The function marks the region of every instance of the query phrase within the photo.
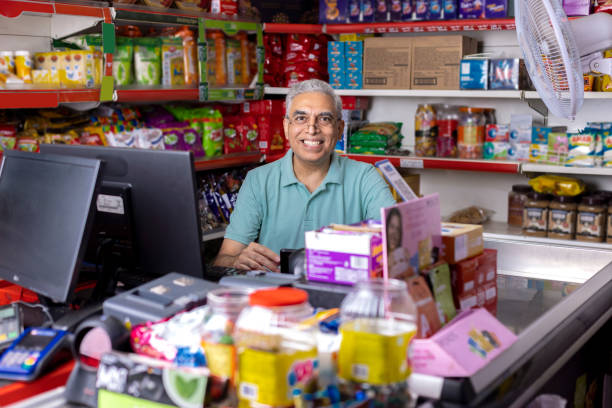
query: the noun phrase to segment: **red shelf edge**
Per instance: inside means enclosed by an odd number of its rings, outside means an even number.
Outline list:
[[[13,18],[19,17],[22,13],[27,12],[51,14],[63,14],[79,16],[85,16],[103,18],[103,7],[46,1],[33,1],[11,0],[3,0],[0,5],[0,14],[6,17]]]
[[[127,89],[122,90],[120,89],[117,90],[117,101],[122,102],[158,101],[167,101],[186,100],[197,101],[199,98],[198,88],[190,88],[188,89],[148,89],[144,90],[134,89],[133,90]]]
[[[194,162],[195,171],[200,171],[216,169],[230,167],[234,167],[242,165],[253,164],[260,162],[261,158],[261,154],[258,152],[254,152],[249,154],[244,154],[228,155],[207,159],[199,159]]]
[[[0,89],[0,109],[46,108],[55,108],[61,103],[90,102],[95,102],[99,101],[100,89],[53,89],[49,90],[39,89],[15,90],[4,90]]]
[[[329,34],[354,33],[377,33],[400,32],[424,32],[486,30],[511,30],[515,29],[515,22],[514,18],[509,18],[505,19],[485,19],[451,20],[401,22],[369,23],[343,24],[330,24],[325,26],[325,32]]]
[[[283,33],[312,34],[320,34],[324,32],[324,25],[318,24],[302,24],[280,23],[264,23],[264,32],[269,33]]]
[[[488,172],[504,173],[515,174],[519,173],[520,164],[515,162],[492,161],[490,162],[474,160],[449,159],[447,160],[442,159],[394,156],[364,155],[344,154],[343,156],[359,161],[374,164],[379,161],[387,159],[396,167],[415,168],[449,170]],[[409,166],[401,166],[401,160],[422,161],[422,167],[418,166],[413,167]]]

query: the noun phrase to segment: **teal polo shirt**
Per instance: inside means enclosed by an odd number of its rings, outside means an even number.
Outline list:
[[[269,248],[278,254],[282,248],[295,249],[304,248],[304,236],[306,231],[315,230],[333,223],[349,224],[359,222],[366,219],[380,219],[380,208],[396,204],[388,187],[374,166],[333,154],[329,170],[321,185],[312,194],[295,176],[292,163],[293,154],[290,149],[284,157],[272,163],[253,169],[248,173],[242,186],[224,238],[239,242],[245,245],[255,241]]]

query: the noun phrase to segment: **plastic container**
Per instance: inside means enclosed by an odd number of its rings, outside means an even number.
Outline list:
[[[527,194],[532,191],[531,186],[527,185],[513,185],[511,191],[508,195],[508,216],[507,221],[509,225],[521,227],[523,226],[523,212],[525,204],[527,201]]]
[[[436,141],[437,133],[436,112],[433,106],[428,104],[419,104],[415,116],[415,154],[420,157],[432,157],[436,155]]]
[[[547,229],[550,195],[534,192],[530,192],[527,196],[527,201],[524,208],[523,215],[523,234],[528,236],[545,237],[547,236]]]
[[[210,311],[201,332],[202,346],[206,354],[208,366],[212,374],[222,377],[233,379],[236,371],[236,355],[235,344],[233,335],[236,322],[241,312],[249,303],[250,290],[235,288],[229,289],[223,288],[212,291],[207,294],[207,301]]]
[[[460,110],[458,128],[458,158],[477,159],[483,157],[483,150],[485,135],[485,122],[484,109],[480,108],[462,107]]]
[[[445,104],[438,107],[437,112],[436,119],[438,131],[436,145],[436,157],[457,157],[457,130],[459,119],[459,115],[458,108],[454,106]]]
[[[307,292],[298,289],[282,287],[255,291],[249,297],[249,305],[241,313],[236,324],[236,329],[234,333],[238,354],[238,375],[239,381],[237,389],[240,406],[277,407],[293,406],[292,390],[312,392],[316,389],[317,371],[317,346],[315,332],[312,326],[299,324],[313,314],[313,308],[309,305]]]
[[[608,203],[603,196],[587,196],[582,199],[578,208],[576,231],[576,239],[580,241],[597,242],[603,242],[605,237],[606,217]]]
[[[407,359],[408,346],[416,331],[416,307],[408,293],[406,283],[398,280],[390,280],[386,283],[381,278],[357,283],[341,304],[341,321],[340,332],[342,336],[338,357],[339,377],[342,381],[367,384],[371,386],[387,386],[404,382],[411,372]]]
[[[570,240],[575,238],[576,220],[577,206],[575,197],[565,196],[554,196],[549,205],[548,236],[549,238]]]

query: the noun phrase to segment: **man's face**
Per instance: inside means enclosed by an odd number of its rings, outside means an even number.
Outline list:
[[[306,164],[324,165],[328,163],[337,141],[344,128],[344,122],[338,118],[333,99],[324,93],[316,92],[308,92],[296,96],[293,100],[287,116],[284,120],[284,130],[294,154],[294,158]]]

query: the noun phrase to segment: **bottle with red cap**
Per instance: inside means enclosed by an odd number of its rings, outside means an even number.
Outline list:
[[[316,335],[312,325],[299,324],[313,315],[313,310],[308,301],[308,293],[299,289],[282,287],[255,291],[250,294],[248,306],[241,312],[236,324],[234,336],[238,351],[238,381],[237,389],[240,406],[284,407],[293,405],[292,391],[298,389],[305,392],[312,392],[316,390],[318,368],[316,339]]]

